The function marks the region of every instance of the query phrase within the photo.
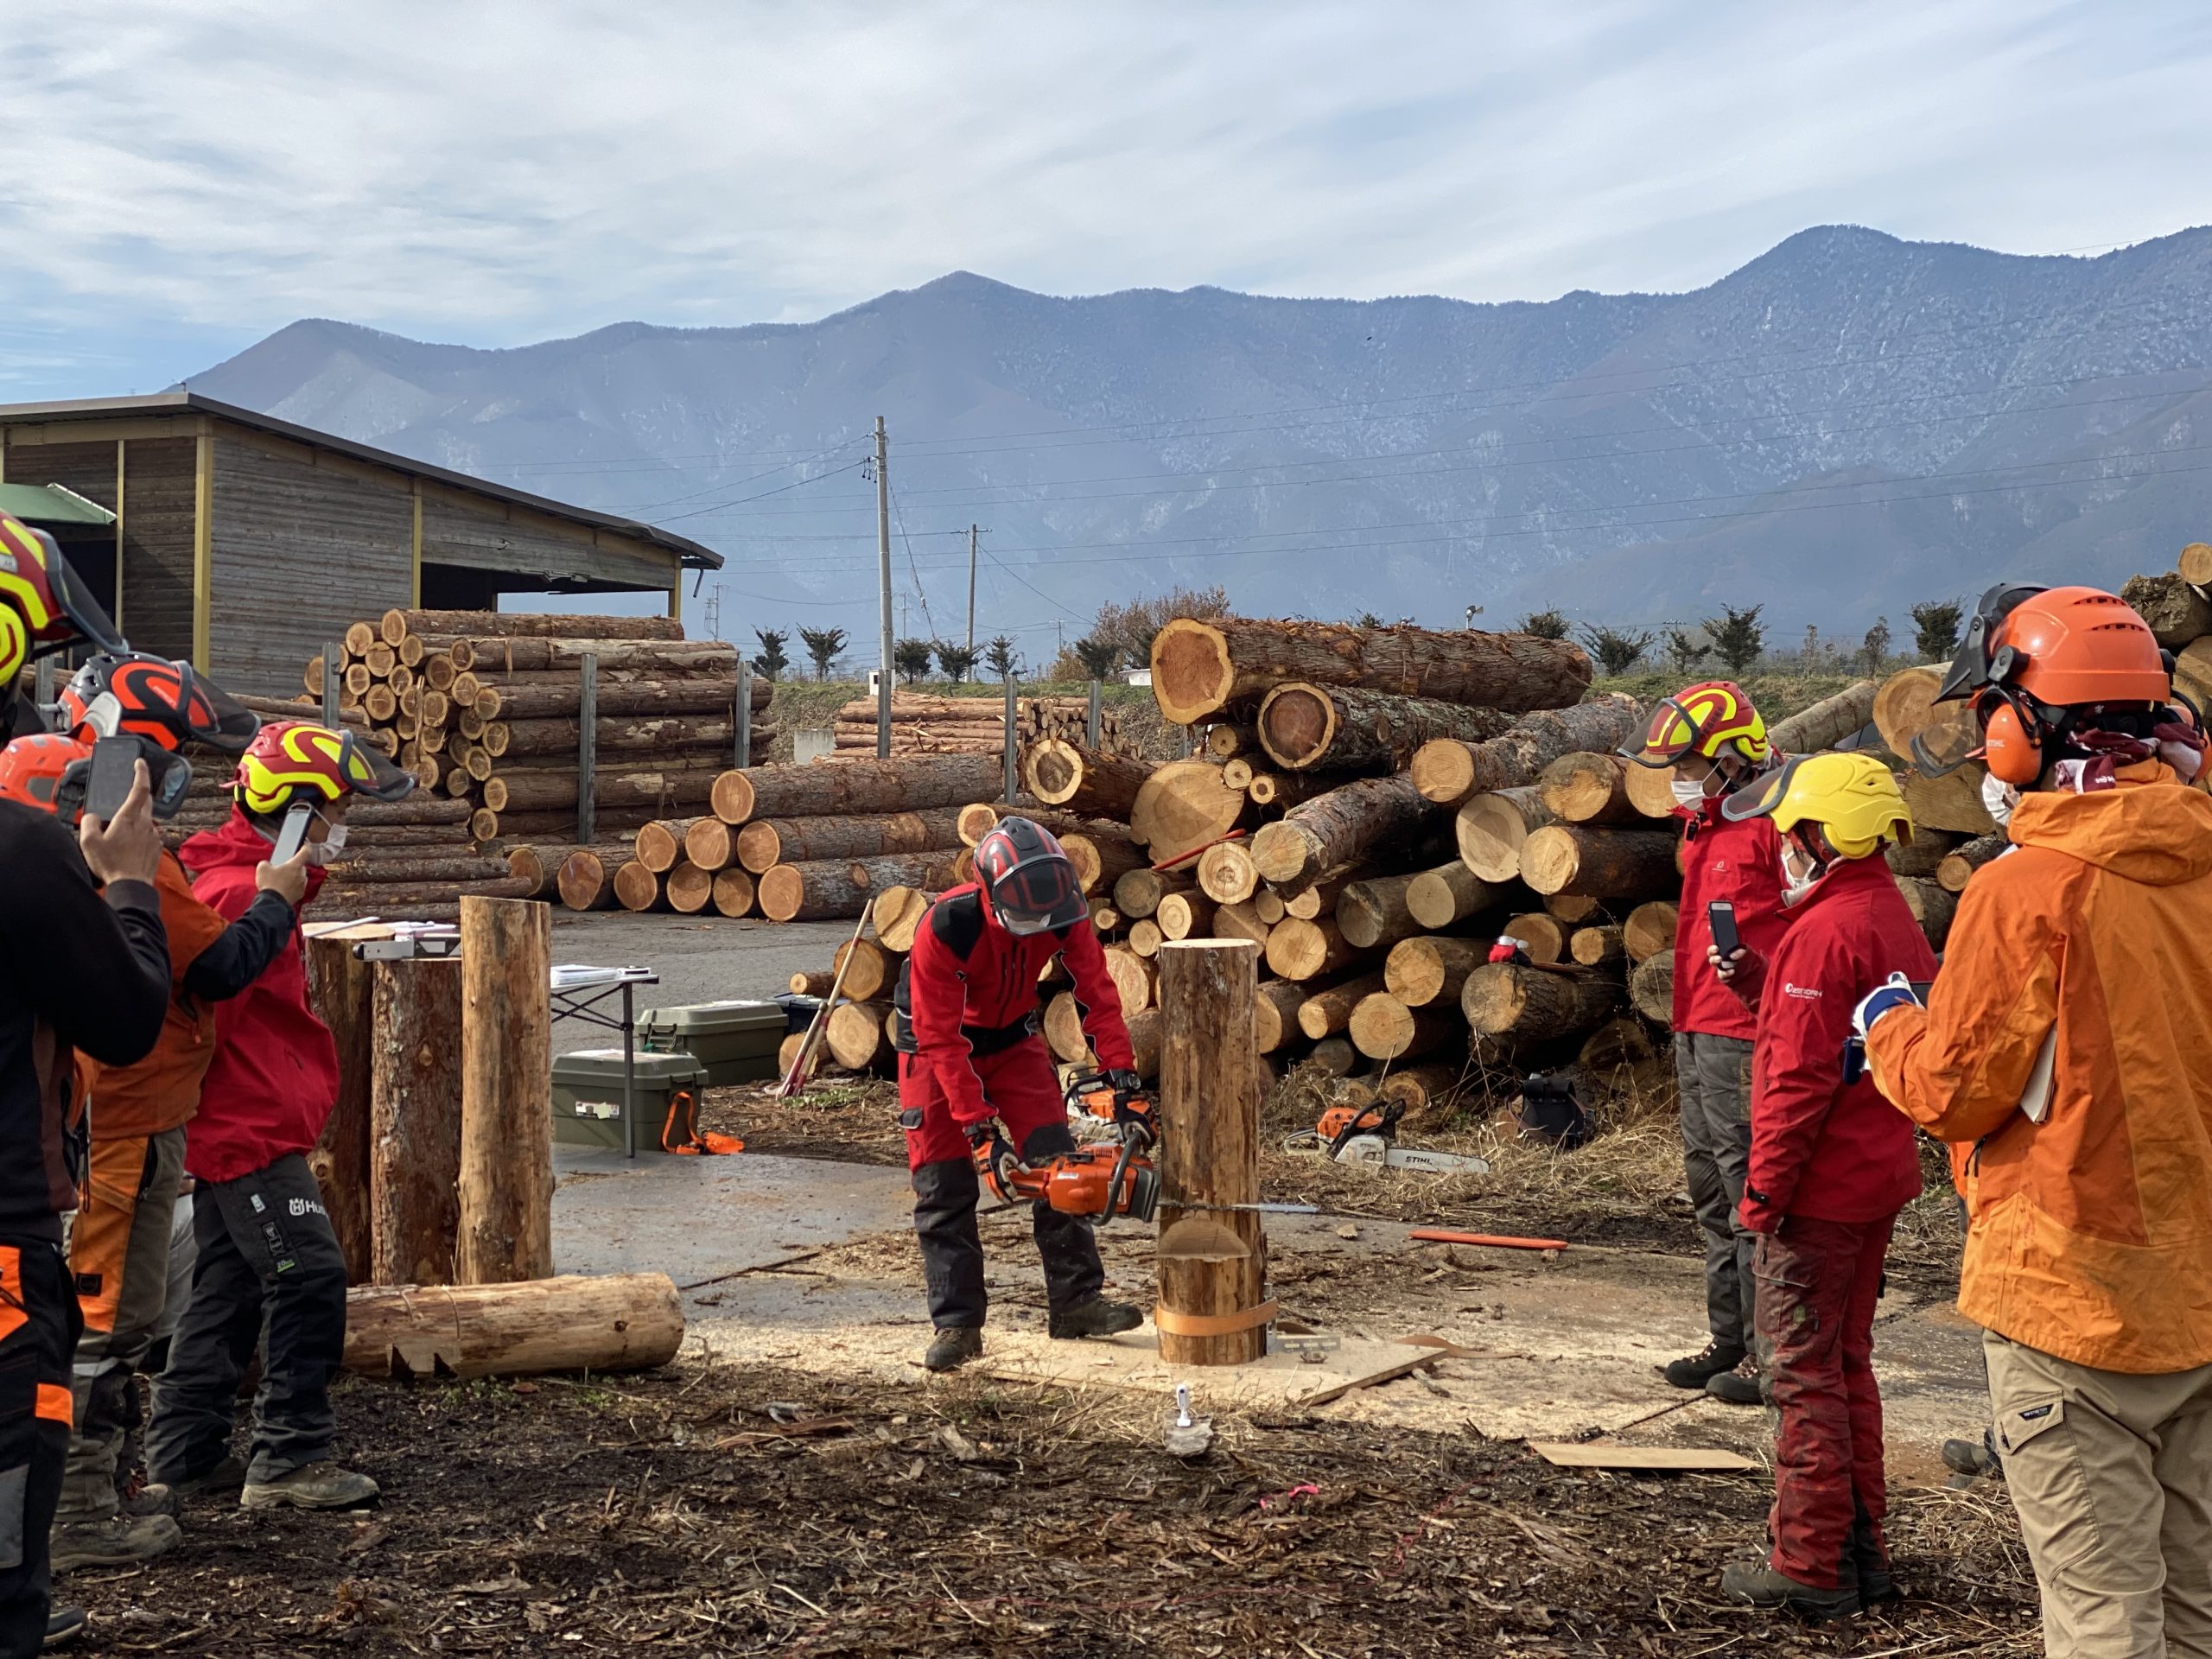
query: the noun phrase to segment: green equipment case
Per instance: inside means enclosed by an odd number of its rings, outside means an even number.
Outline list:
[[[623,1050],[615,1048],[579,1051],[555,1056],[552,1066],[552,1129],[556,1143],[620,1150],[625,1149]],[[637,1119],[635,1142],[638,1150],[659,1152],[673,1097],[680,1090],[703,1090],[709,1084],[709,1068],[689,1053],[660,1053],[640,1051],[635,1054],[633,1093]]]
[[[777,1053],[788,1028],[785,1010],[776,1001],[732,1000],[648,1010],[639,1014],[637,1030],[645,1048],[657,1052],[689,1054],[706,1067],[709,1085],[716,1087],[777,1077]]]

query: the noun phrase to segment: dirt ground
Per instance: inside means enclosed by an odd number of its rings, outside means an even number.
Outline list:
[[[89,1653],[495,1655],[664,1652],[855,1655],[2025,1655],[2037,1651],[2032,1593],[2002,1492],[1911,1494],[1892,1521],[1904,1605],[1823,1631],[1719,1602],[1719,1567],[1757,1545],[1769,1491],[1764,1476],[1625,1478],[1553,1470],[1517,1443],[1395,1433],[1301,1415],[1225,1421],[1207,1458],[1187,1465],[1163,1451],[1155,1402],[965,1378],[897,1388],[691,1362],[646,1376],[403,1389],[353,1382],[340,1395],[348,1455],[385,1484],[383,1508],[363,1516],[254,1516],[210,1500],[188,1509],[186,1543],[149,1569],[66,1580],[98,1621]]]

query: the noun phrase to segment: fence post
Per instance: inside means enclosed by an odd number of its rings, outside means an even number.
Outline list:
[[[596,652],[586,652],[581,657],[577,778],[578,797],[576,836],[579,846],[590,846],[595,840],[595,734],[599,660]]]
[[[1100,747],[1101,728],[1102,681],[1095,676],[1090,682],[1086,725],[1086,747],[1095,752]]]
[[[1017,752],[1017,709],[1016,681],[1010,672],[1004,681],[1004,775],[1005,799],[1010,804],[1016,800],[1019,785]]]
[[[339,724],[341,673],[340,665],[343,652],[342,641],[327,642],[323,648],[323,671],[321,694],[323,725],[334,728]]]
[[[737,688],[734,711],[734,765],[740,770],[751,766],[751,669],[741,653],[738,664]]]

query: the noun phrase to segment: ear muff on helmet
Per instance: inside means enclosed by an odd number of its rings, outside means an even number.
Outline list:
[[[1983,734],[1983,759],[1991,774],[2004,783],[2021,788],[2034,783],[2041,775],[2044,766],[2043,734],[2037,721],[2023,715],[2016,702],[2006,697],[1988,715]]]

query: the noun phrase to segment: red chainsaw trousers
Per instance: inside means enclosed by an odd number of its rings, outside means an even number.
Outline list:
[[[1020,1152],[1035,1130],[1049,1124],[1065,1126],[1068,1115],[1054,1068],[1041,1037],[1031,1036],[991,1055],[973,1058],[969,1062],[980,1079],[984,1098],[1004,1125],[1008,1139]],[[970,1151],[963,1128],[954,1120],[945,1091],[922,1056],[901,1053],[899,1058],[899,1103],[912,1171],[934,1162],[969,1160]]]
[[[1881,1526],[1886,1512],[1881,1402],[1872,1363],[1872,1327],[1894,1215],[1869,1222],[1833,1222],[1792,1215],[1777,1233],[1758,1237],[1754,1257],[1757,1332],[1769,1397],[1781,1414],[1776,1452],[1777,1491],[1770,1523],[1772,1568],[1804,1585],[1827,1589],[1857,1587],[1862,1573],[1886,1569],[1888,1558]]]

